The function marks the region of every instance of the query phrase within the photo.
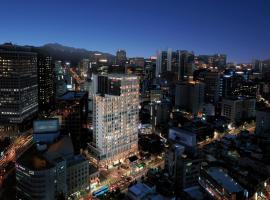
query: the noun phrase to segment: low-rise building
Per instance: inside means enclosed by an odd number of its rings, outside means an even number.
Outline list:
[[[16,162],[16,190],[17,188],[16,198],[26,200],[52,200],[56,199],[60,196],[65,196],[65,197],[82,190],[88,190],[90,185],[89,174],[89,163],[82,155],[74,155],[74,151],[71,139],[67,136],[61,137],[57,137],[60,133],[54,128],[59,126],[58,125],[53,118],[49,120],[40,120],[36,122],[34,127],[36,136],[35,137],[35,143],[27,150],[21,156]],[[46,132],[42,132],[43,129]],[[52,126],[50,130],[50,125]]]
[[[128,189],[128,191],[127,195],[129,199],[134,200],[142,200],[146,198],[149,194],[153,194],[155,191],[155,186],[153,187],[151,187],[143,183],[138,183],[134,185]]]
[[[210,168],[203,169],[199,178],[199,184],[212,196],[216,199],[231,200],[238,200],[245,199],[245,190],[231,177],[226,173],[224,169],[217,167],[208,167]]]

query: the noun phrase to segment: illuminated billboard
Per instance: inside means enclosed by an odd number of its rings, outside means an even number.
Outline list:
[[[59,131],[59,120],[57,119],[47,119],[43,120],[35,120],[33,123],[33,129],[34,133],[48,133],[55,132]]]
[[[169,139],[181,144],[183,144],[192,147],[196,146],[196,135],[193,133],[189,131],[183,130],[185,129],[175,128],[171,128],[169,131]]]

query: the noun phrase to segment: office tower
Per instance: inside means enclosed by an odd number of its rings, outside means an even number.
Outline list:
[[[97,92],[93,97],[93,142],[89,145],[89,149],[96,158],[100,165],[109,165],[113,163],[123,162],[128,157],[137,152],[138,132],[139,100],[139,82],[137,77],[132,75],[110,74],[106,76],[99,76],[94,80],[98,83],[95,90]]]
[[[39,54],[38,57],[37,61],[38,81],[38,94],[39,110],[46,110],[52,107],[51,103],[53,102],[54,98],[53,78],[53,71],[52,58],[49,56],[44,56]]]
[[[123,66],[127,60],[126,53],[126,51],[121,49],[119,49],[118,51],[117,49],[116,56],[116,62],[115,60],[116,64]]]
[[[86,78],[88,74],[88,70],[89,70],[91,66],[90,61],[89,59],[82,59],[79,63],[79,73],[80,77],[84,79]]]
[[[107,73],[108,71],[109,66],[111,63],[111,61],[106,57],[107,56],[100,53],[95,53],[94,55],[90,57],[90,64],[89,69],[91,70],[88,70],[90,74],[95,73],[103,73],[101,72]],[[116,57],[115,60],[114,62],[116,62]]]
[[[173,73],[177,75],[177,79],[179,80],[180,62],[180,58],[181,54],[179,53],[182,51],[178,50],[177,51],[173,51],[172,53],[171,60],[171,70]]]
[[[56,61],[55,64],[53,72],[54,76],[54,92],[55,98],[57,98],[61,96],[65,93],[66,93],[67,89],[67,84],[64,78],[64,72],[62,66],[62,62],[60,61]]]
[[[217,71],[204,71],[200,73],[200,80],[205,83],[205,102],[212,103],[217,103],[219,99],[220,78],[220,73]]]
[[[150,109],[151,122],[154,129],[156,128],[160,128],[164,125],[166,124],[167,126],[168,121],[170,118],[170,114],[171,106],[170,102],[164,100],[162,101],[159,100],[151,102]]]
[[[155,61],[151,59],[146,59],[145,61],[145,65],[143,69],[142,74],[140,81],[140,90],[141,96],[144,100],[144,98],[148,98],[149,92],[149,91],[154,80],[153,80],[155,76]]]
[[[158,51],[157,52],[156,66],[155,71],[155,77],[159,77],[160,73],[161,75],[161,70],[162,66],[161,68],[162,62],[162,51],[160,50]]]
[[[253,63],[252,67],[254,72],[261,73],[262,73],[263,69],[263,62],[259,60],[254,60]]]
[[[239,122],[242,120],[249,119],[255,117],[255,109],[256,99],[244,97],[231,97],[229,98],[223,98],[222,100],[221,111],[221,115],[226,117],[232,121],[233,122]]]
[[[167,51],[162,51],[160,49],[157,53],[156,70],[156,78],[158,75],[159,74],[168,72],[172,72],[176,74],[177,75],[179,70],[180,62],[180,52],[179,50],[175,51],[171,51],[173,50],[169,48]]]
[[[157,78],[159,74],[167,72],[173,72],[177,75],[179,73],[180,59],[180,52],[179,50],[175,51],[171,51],[173,50],[169,48],[167,51],[163,51],[159,50],[157,53],[156,71],[156,76]]]
[[[87,124],[88,114],[88,93],[86,92],[82,92],[68,91],[63,95],[57,98],[56,101],[56,112],[62,116],[62,129],[65,133],[70,134],[73,144],[76,153],[80,151],[80,149],[84,147],[86,145],[86,141],[83,139],[86,131],[85,128],[89,125]]]
[[[198,112],[202,112],[203,105],[204,101],[204,98],[205,84],[201,82],[197,81],[189,81],[187,82],[180,82],[176,84],[175,95],[175,106],[185,110],[192,113],[195,117],[198,113]]]
[[[27,123],[26,123],[38,110],[38,92],[37,69],[37,60],[36,53],[30,52],[31,48],[26,48],[10,44],[5,44],[0,46],[0,131],[7,135],[16,133],[19,129],[23,129]]]
[[[171,71],[172,69],[172,50],[170,47],[167,52],[167,66],[166,71]]]
[[[215,54],[213,57],[213,67],[217,67],[219,69],[224,69],[226,66],[227,55],[225,54]]]
[[[167,63],[168,53],[165,51],[161,51],[160,49],[157,53],[156,69],[156,77],[157,77],[161,74],[167,71],[168,64]]]
[[[222,97],[227,97],[241,95],[241,91],[242,85],[244,81],[242,76],[234,73],[235,72],[230,71],[229,73],[226,73],[221,76],[220,81],[220,89],[219,96]]]
[[[178,77],[179,80],[187,80],[189,76],[193,76],[194,66],[194,54],[195,53],[184,50],[182,51],[180,51],[180,67]]]

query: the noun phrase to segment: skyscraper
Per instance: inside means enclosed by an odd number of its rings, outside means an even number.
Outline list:
[[[167,51],[163,51],[159,50],[157,53],[157,57],[156,70],[156,76],[157,78],[159,74],[164,73],[168,71],[171,71],[172,69],[172,53],[173,55],[172,49],[168,49]]]
[[[172,69],[172,50],[170,47],[167,52],[167,66],[166,70],[169,71],[173,70]]]
[[[31,49],[13,45],[11,44],[5,44],[0,47],[0,132],[13,133],[26,124],[25,122],[34,114],[38,111],[38,92],[37,69],[37,60],[36,53],[31,52]]]
[[[162,62],[162,54],[161,56],[162,52],[160,49],[159,51],[157,51],[156,67],[155,70],[155,77],[157,77],[161,74],[161,70],[162,66],[161,68]]]
[[[177,75],[177,79],[179,80],[179,76],[180,64],[180,55],[181,55],[179,50],[175,51],[172,52],[171,61],[171,71],[175,74]]]
[[[222,75],[220,79],[220,96],[225,97],[236,96],[241,94],[241,89],[244,81],[242,76],[234,73],[235,72],[232,72],[228,73]]]
[[[126,55],[126,51],[121,49],[119,49],[116,53],[116,64],[120,65],[124,65],[127,59]]]
[[[97,89],[93,90],[98,92],[93,97],[93,141],[89,146],[90,151],[95,155],[100,165],[109,165],[115,162],[122,162],[129,156],[133,154],[137,151],[139,110],[139,83],[136,76],[113,74],[105,76],[101,76],[93,81],[98,81]]]
[[[216,54],[212,57],[214,57],[213,62],[213,66],[218,68],[219,69],[224,69],[226,66],[227,55],[225,54]]]
[[[189,112],[190,112],[194,115],[197,115],[199,111],[200,112],[202,111],[204,100],[204,94],[205,84],[201,82],[196,81],[191,81],[187,82],[181,82],[177,83],[175,92],[175,105],[180,108],[184,109]]]
[[[52,102],[54,97],[53,80],[53,71],[52,58],[49,56],[38,55],[37,68],[38,66],[38,94],[39,110],[45,110],[50,108]]]
[[[61,61],[56,61],[55,64],[53,72],[54,82],[54,92],[55,98],[59,97],[64,94],[67,90],[67,84],[64,78],[64,72],[62,66]]]
[[[200,74],[200,80],[205,83],[205,101],[211,103],[217,103],[219,99],[219,95],[220,81],[220,73],[217,71],[202,71]]]
[[[253,67],[252,65],[254,72],[261,73],[262,73],[263,69],[263,62],[259,60],[254,60],[253,63]]]
[[[89,68],[90,70],[91,63],[90,65],[90,60],[88,59],[82,59],[79,63],[79,74],[81,78],[86,78],[87,76]]]
[[[188,76],[192,76],[193,75],[194,67],[194,53],[185,50],[181,50],[173,51],[169,48],[167,51],[163,51],[159,50],[157,53],[156,72],[156,78],[159,74],[167,72],[172,72],[176,75],[178,80],[187,80]]]
[[[182,51],[180,51],[180,67],[178,77],[179,80],[187,80],[189,76],[193,76],[194,66],[194,54],[195,53],[184,50]]]

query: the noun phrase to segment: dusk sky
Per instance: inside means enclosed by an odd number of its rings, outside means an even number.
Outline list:
[[[129,57],[136,56],[143,56],[147,57],[155,54],[158,49],[167,49],[167,48],[192,50],[197,54],[205,54],[224,53],[228,55],[228,60],[238,62],[250,62],[253,58],[265,59],[270,58],[270,0],[146,0],[54,0],[1,0],[0,5],[0,43],[11,42],[22,45],[26,44],[39,46],[48,43],[56,42],[65,45],[92,50],[97,50],[114,54],[118,48],[125,49]]]

